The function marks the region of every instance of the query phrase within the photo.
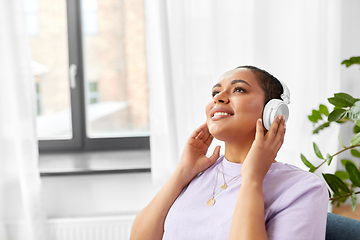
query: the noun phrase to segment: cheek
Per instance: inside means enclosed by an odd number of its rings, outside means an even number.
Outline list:
[[[251,103],[246,106],[247,107],[247,111],[252,112],[252,114],[258,118],[262,117],[262,113],[263,113],[264,106],[262,101],[251,101],[249,102]]]
[[[206,116],[206,120],[209,130],[210,133],[213,134],[215,130],[213,125],[211,121],[210,110],[211,112],[211,110],[214,106],[215,105],[213,101],[209,102],[206,106],[205,110]]]

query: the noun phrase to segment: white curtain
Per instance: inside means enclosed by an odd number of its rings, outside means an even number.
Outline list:
[[[211,99],[211,88],[223,72],[241,65],[255,65],[268,71],[286,83],[291,92],[290,114],[285,142],[277,157],[279,161],[290,163],[306,169],[300,159],[300,152],[316,163],[316,158],[312,148],[312,141],[317,142],[323,152],[335,153],[337,148],[337,128],[325,132],[320,136],[312,136],[312,125],[307,118],[313,108],[318,107],[319,103],[327,103],[327,98],[340,91],[341,47],[341,8],[341,0],[270,0],[266,1],[258,0],[180,0],[157,0],[146,2],[147,46],[150,92],[151,156],[153,178],[157,184],[164,182],[172,172],[178,161],[184,144],[188,136],[194,129],[205,121],[205,106]],[[324,171],[334,171],[335,165]],[[221,142],[215,142],[211,149]]]
[[[35,87],[32,75],[30,51],[25,25],[21,0],[0,0],[0,106],[0,203],[0,240],[10,240],[14,239],[23,240],[45,240],[45,215],[41,208],[41,185],[38,167],[38,147],[35,132]]]

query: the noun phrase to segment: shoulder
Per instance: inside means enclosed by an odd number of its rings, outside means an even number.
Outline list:
[[[278,162],[271,168],[264,183],[268,188],[273,190],[280,195],[285,196],[289,199],[306,198],[313,198],[320,197],[323,201],[327,201],[328,197],[328,192],[326,184],[324,180],[318,176],[313,173],[308,172],[301,169],[295,166]]]
[[[311,185],[313,185],[326,186],[325,182],[318,176],[314,174],[287,163],[276,162],[273,165],[270,169],[269,173],[268,174],[270,179],[280,179],[285,181],[286,182],[291,182],[294,184],[303,182],[312,183]]]
[[[272,170],[274,171],[268,173],[264,188],[265,193],[264,196],[266,212],[266,226],[269,239],[324,239],[325,233],[328,199],[328,191],[325,181],[313,173],[308,172],[290,164],[276,163]]]

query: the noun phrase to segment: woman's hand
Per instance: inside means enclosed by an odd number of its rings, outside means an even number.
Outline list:
[[[242,167],[242,178],[244,179],[250,178],[253,180],[257,180],[262,182],[271,165],[274,161],[277,154],[283,143],[286,128],[285,123],[285,116],[278,115],[273,122],[269,130],[265,136],[261,119],[257,120],[255,139],[249,151]]]
[[[242,177],[242,181],[239,193],[234,212],[229,238],[230,240],[235,239],[259,239],[264,240],[268,239],[264,220],[265,216],[263,189],[263,182],[264,178],[275,158],[284,140],[285,128],[285,116],[277,116],[265,136],[261,119],[258,120],[256,124],[256,134],[255,139],[244,161],[241,171]]]
[[[131,235],[131,239],[163,239],[165,218],[174,202],[184,188],[192,179],[195,175],[212,165],[218,159],[220,147],[219,146],[214,150],[214,154],[208,158],[206,155],[208,148],[212,142],[213,138],[208,129],[207,124],[203,124],[193,132],[186,143],[178,166],[167,182],[154,198],[137,216],[132,226]]]
[[[210,157],[207,157],[206,154],[211,143],[214,137],[210,133],[208,127],[206,123],[204,123],[192,133],[190,137],[186,143],[178,166],[182,171],[185,175],[188,181],[189,181],[197,174],[211,166],[214,162],[218,159],[220,150],[220,146],[216,147],[213,153]]]

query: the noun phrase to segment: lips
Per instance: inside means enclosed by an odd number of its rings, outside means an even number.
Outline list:
[[[210,111],[210,115],[212,119],[212,120],[216,120],[229,117],[235,114],[230,110],[223,107],[215,107]]]

